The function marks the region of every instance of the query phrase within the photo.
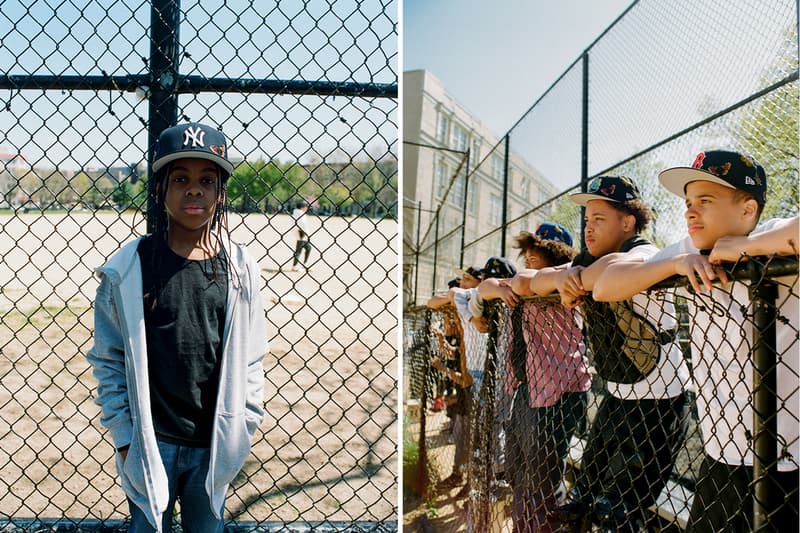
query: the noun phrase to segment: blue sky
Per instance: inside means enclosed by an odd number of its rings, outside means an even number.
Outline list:
[[[427,69],[442,81],[447,91],[499,136],[505,134],[589,46],[589,175],[594,175],[786,77],[793,68],[786,58],[796,54],[796,41],[791,31],[796,15],[795,0],[703,2],[698,0],[640,1],[595,44],[591,44],[633,3],[629,0],[574,0],[485,3],[474,0],[405,0],[403,7],[403,70]],[[563,191],[580,181],[582,65],[575,66],[511,133],[511,147]],[[708,130],[700,137],[691,136],[680,139],[687,147],[673,149],[671,156],[658,164],[671,165],[691,161],[700,144],[703,148],[733,146],[732,131],[722,126]]]
[[[606,28],[631,4],[632,0],[541,0],[523,1],[501,0],[490,4],[480,0],[404,0],[403,5],[403,70],[427,69],[440,79],[451,94],[498,134],[504,134],[527,109],[566,69],[597,36]]]
[[[180,73],[210,77],[395,83],[398,70],[397,0],[337,0],[334,4],[324,0],[268,2],[197,0],[182,2]],[[179,96],[180,113],[221,127],[232,140],[231,155],[278,157],[284,160],[324,159],[338,149],[353,155],[366,148],[384,154],[389,146],[396,150],[396,101],[385,99],[354,99],[339,97],[199,94]],[[26,2],[5,0],[0,15],[0,65],[4,65],[4,73],[20,75],[84,74],[97,75],[145,74],[144,58],[149,57],[150,2],[99,0],[78,3]],[[3,106],[10,98],[10,109],[3,118],[7,126],[0,134],[0,148],[20,153],[40,167],[78,168],[141,161],[147,140],[140,118],[147,119],[149,107],[133,93],[102,92],[25,91],[0,95]]]

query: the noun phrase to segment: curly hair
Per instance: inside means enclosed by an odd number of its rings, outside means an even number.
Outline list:
[[[514,248],[520,249],[519,257],[523,257],[528,250],[535,251],[542,255],[543,259],[547,262],[549,266],[561,265],[570,261],[574,258],[577,252],[571,247],[565,243],[559,241],[542,239],[535,235],[527,232],[523,232],[514,239]]]
[[[633,215],[636,220],[635,231],[638,235],[645,230],[648,224],[655,218],[651,209],[642,199],[635,199],[623,203],[617,202],[608,202],[614,209],[627,215]]]

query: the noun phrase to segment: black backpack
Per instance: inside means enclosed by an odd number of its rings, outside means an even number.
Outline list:
[[[596,302],[589,294],[580,308],[584,318],[584,331],[593,355],[594,365],[599,375],[604,379],[619,383],[631,384],[641,381],[655,368],[660,358],[661,346],[672,342],[675,337],[675,329],[663,332],[635,310],[630,300],[619,302]],[[638,246],[650,244],[647,240],[639,236],[634,236],[623,243],[620,252],[627,252]],[[597,259],[584,250],[571,262],[575,266],[589,266]]]

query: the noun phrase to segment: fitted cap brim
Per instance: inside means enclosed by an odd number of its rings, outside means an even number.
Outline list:
[[[711,173],[700,169],[689,167],[674,167],[663,171],[657,176],[662,186],[670,192],[685,199],[685,192],[687,184],[696,181],[707,181],[719,184],[736,190],[735,186]]]
[[[233,171],[233,165],[225,159],[213,153],[195,150],[186,150],[184,151],[174,152],[164,156],[153,163],[153,172],[157,172],[167,164],[178,159],[187,158],[205,159],[213,162],[220,166],[229,176]]]
[[[619,203],[619,201],[605,196],[596,194],[588,193],[578,193],[568,196],[572,201],[579,205],[585,206],[590,200],[603,200],[611,202]]]
[[[462,277],[468,277],[480,281],[480,278],[477,277],[473,274],[465,270],[460,269],[456,269],[455,272],[457,276]]]

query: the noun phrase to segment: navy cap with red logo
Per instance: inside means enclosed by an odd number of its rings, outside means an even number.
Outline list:
[[[659,180],[666,189],[679,196],[685,197],[687,184],[696,181],[710,181],[727,187],[744,191],[753,195],[758,203],[763,206],[766,201],[767,181],[764,168],[751,156],[736,151],[724,150],[710,150],[698,153],[691,167],[677,167],[666,169],[659,174]]]

